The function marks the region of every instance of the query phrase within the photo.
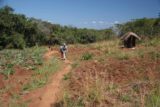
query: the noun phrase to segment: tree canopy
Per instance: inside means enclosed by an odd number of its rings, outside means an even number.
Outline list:
[[[33,18],[29,18],[22,14],[18,14],[14,13],[14,9],[8,6],[4,6],[6,7],[0,8],[0,49],[9,48],[17,48],[22,49],[25,47],[29,47],[37,45],[44,45],[61,44],[62,42],[66,42],[67,44],[82,43],[82,44],[91,43],[98,41],[107,40],[114,38],[116,34],[114,29],[110,28],[102,30],[89,29],[83,28],[78,28],[70,26],[62,26],[58,24],[54,24],[46,21],[41,21],[43,20]],[[131,31],[143,36],[150,37],[152,37],[160,35],[160,18],[143,18],[141,19],[136,19],[122,24],[118,24],[116,26],[115,24],[116,32],[118,31],[120,35],[121,35],[129,31]]]
[[[156,36],[160,36],[160,18],[143,18],[141,19],[137,19],[127,22],[123,24],[117,24],[116,26],[119,30],[119,34],[122,35],[127,32],[131,31],[136,33],[141,36],[146,37],[147,37],[151,38]]]

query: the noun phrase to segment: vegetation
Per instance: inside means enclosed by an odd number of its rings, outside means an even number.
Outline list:
[[[43,64],[43,57],[42,57],[44,53],[46,50],[45,48],[41,47],[41,48],[36,46],[36,47],[31,48],[27,48],[23,50],[11,50],[5,49],[7,50],[0,51],[0,73],[4,74],[7,78],[9,75],[14,73],[14,68],[12,67],[19,66],[20,66],[25,68],[29,70],[33,70],[37,69],[38,66]]]
[[[127,22],[123,24],[117,24],[116,26],[119,32],[119,35],[123,35],[124,33],[129,32],[131,31],[136,33],[141,36],[145,38],[145,37],[152,38],[156,37],[157,35],[159,38],[160,34],[160,18],[143,18],[141,19],[135,19],[131,21]]]
[[[1,27],[0,34],[0,49],[9,48],[16,48],[23,49],[24,47],[28,47],[35,46],[36,44],[40,45],[44,45],[49,44],[49,45],[54,44],[60,44],[63,42],[65,42],[69,44],[78,43],[92,43],[97,41],[111,39],[114,35],[114,33],[112,29],[101,30],[85,29],[79,29],[75,27],[65,26],[61,26],[57,24],[52,24],[48,22],[33,18],[29,18],[24,15],[19,14],[15,14],[13,9],[11,7],[7,6],[6,6],[0,9],[0,29]]]
[[[99,107],[104,106],[122,106],[130,107],[128,106],[139,107],[143,106],[150,107],[158,107],[160,99],[159,91],[160,93],[159,86],[160,88],[159,81],[159,73],[160,67],[159,69],[160,59],[159,55],[160,49],[159,51],[160,44],[156,42],[158,42],[160,38],[147,39],[141,42],[138,47],[133,50],[131,49],[123,49],[119,48],[119,41],[115,40],[100,42],[95,43],[87,46],[88,50],[86,53],[78,53],[80,57],[78,62],[78,66],[73,66],[72,70],[69,74],[69,78],[67,75],[63,78],[66,80],[64,84],[64,92],[61,98],[60,105],[66,107],[86,107],[95,106]],[[89,57],[93,51],[99,54],[94,53],[94,58]],[[82,61],[86,59],[86,62]],[[77,57],[77,54],[74,56]]]
[[[147,96],[146,95],[146,100],[145,98],[146,101],[146,105],[145,103],[146,107],[159,107],[160,105],[160,85],[158,84],[156,84],[155,86],[155,90],[154,88],[151,93]]]
[[[36,72],[33,77],[32,76],[31,82],[28,83],[23,86],[23,91],[28,91],[39,88],[43,86],[47,83],[49,78],[50,78],[50,74],[51,75],[57,71],[58,71],[59,65],[60,62],[56,59],[52,58],[52,59],[48,61],[49,62],[43,64],[40,68],[35,71]],[[41,78],[37,78],[37,75],[41,76],[39,77]]]
[[[84,53],[82,56],[82,60],[89,60],[93,58],[93,54],[89,53]]]
[[[51,57],[50,60],[46,61],[45,62],[43,56],[47,49],[45,47],[41,47],[35,46],[36,47],[28,48],[23,49],[25,50],[21,50],[15,49],[17,50],[9,49],[5,49],[0,51],[0,74],[3,74],[6,78],[3,79],[3,81],[8,81],[3,88],[0,88],[0,98],[1,106],[5,106],[5,104],[8,104],[9,107],[28,107],[28,105],[29,101],[22,101],[22,95],[26,95],[24,94],[27,93],[33,90],[41,87],[45,85],[48,81],[51,75],[57,71],[58,71],[60,62],[55,58]],[[9,93],[9,95],[7,103],[2,101],[3,97],[3,94],[7,94],[5,93]],[[0,79],[0,84],[2,84],[2,82]],[[18,72],[21,74],[16,74]],[[18,92],[16,91],[15,90],[15,89],[18,90]],[[17,89],[17,87],[21,87],[19,88]],[[14,68],[18,67],[17,68],[17,69]],[[22,69],[23,71],[20,70]]]
[[[158,18],[154,18],[148,19],[146,18],[133,20],[129,22],[127,22],[123,24],[119,24],[115,25],[115,27],[102,30],[86,29],[79,29],[75,27],[69,26],[62,26],[57,24],[53,24],[49,22],[33,18],[29,18],[24,15],[20,14],[15,14],[13,9],[8,6],[6,6],[0,9],[0,29],[1,27],[0,34],[0,49],[9,48],[17,48],[22,49],[25,47],[29,47],[37,45],[47,45],[60,44],[63,42],[65,42],[69,44],[80,43],[84,44],[89,43],[94,43],[92,42],[107,40],[115,38],[115,32],[119,32],[119,35],[122,35],[127,32],[130,31],[134,32],[144,37],[148,37],[159,36],[160,34],[160,19]]]

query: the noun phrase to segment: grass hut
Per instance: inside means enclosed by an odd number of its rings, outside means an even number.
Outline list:
[[[141,40],[141,38],[136,34],[132,32],[129,32],[125,34],[121,37],[121,39],[124,43],[124,47],[129,48],[134,48],[136,45],[136,39]]]

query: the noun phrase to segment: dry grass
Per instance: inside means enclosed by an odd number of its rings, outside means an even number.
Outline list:
[[[83,48],[87,49],[88,47],[88,52],[93,53],[94,57],[90,60],[86,61],[80,60],[74,66],[69,78],[65,81],[64,92],[63,96],[61,99],[62,105],[65,107],[118,107],[131,107],[129,106],[138,107],[144,107],[149,105],[149,107],[158,107],[160,96],[155,90],[155,89],[159,90],[157,83],[159,82],[160,70],[159,63],[160,65],[160,49],[159,51],[160,44],[157,43],[157,39],[155,39],[141,43],[134,49],[124,49],[120,48],[120,42],[119,40],[103,42],[91,44],[86,47],[84,45]],[[77,56],[81,56],[84,54],[79,52]]]

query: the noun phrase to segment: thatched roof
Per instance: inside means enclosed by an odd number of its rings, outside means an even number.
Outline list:
[[[129,32],[125,34],[119,39],[123,40],[127,40],[130,36],[133,36],[139,40],[141,40],[141,38],[136,34],[132,32]]]

